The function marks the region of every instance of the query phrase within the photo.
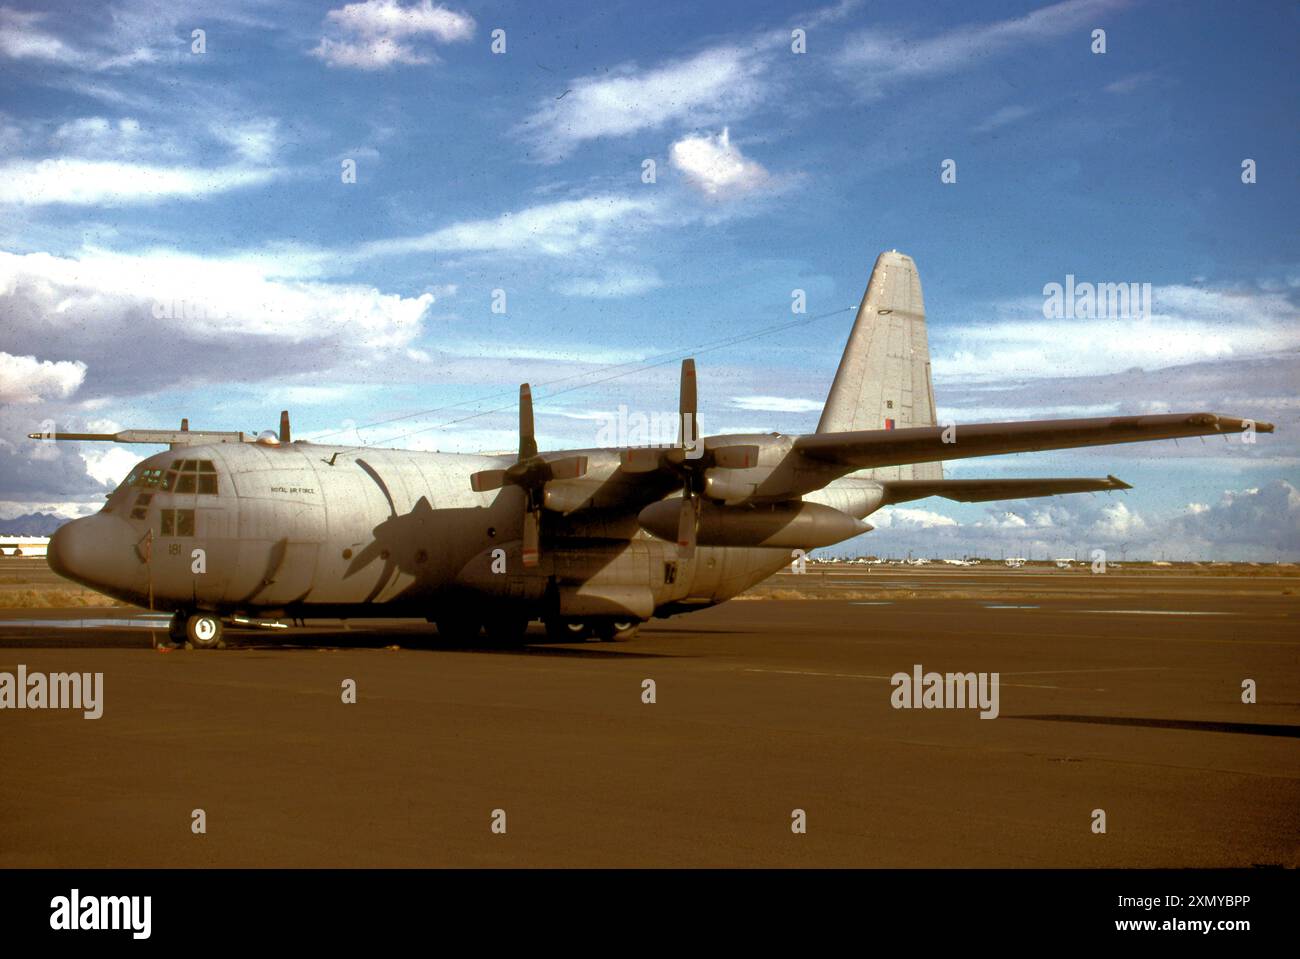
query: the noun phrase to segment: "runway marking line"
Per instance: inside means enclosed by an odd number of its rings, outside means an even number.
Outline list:
[[[1132,609],[1128,610],[1115,609],[1109,610],[1082,609],[1078,610],[1070,610],[1070,612],[1101,614],[1150,615],[1212,616],[1217,615],[1221,616],[1234,614],[1228,612],[1216,611],[1151,610]]]
[[[838,673],[830,672],[751,667],[745,667],[740,670],[746,672],[771,673],[789,675],[819,676],[833,678],[847,678],[889,681],[894,677],[879,675]],[[1058,689],[1075,687],[1064,687],[1045,685],[1004,683],[999,685],[1021,688]]]

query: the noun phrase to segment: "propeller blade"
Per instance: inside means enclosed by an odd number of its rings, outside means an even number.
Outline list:
[[[523,461],[536,456],[538,452],[535,436],[532,400],[530,386],[526,383],[520,386],[519,412],[520,422],[520,441],[519,460]]]
[[[288,410],[282,410],[280,416],[279,439],[281,444],[284,445],[291,443],[290,420]]]
[[[697,392],[695,362],[693,358],[683,359],[681,370],[680,395],[680,424],[679,447],[694,449],[699,439],[697,416]]]
[[[688,492],[684,492],[679,515],[677,539],[678,553],[679,557],[688,559],[693,558],[696,543],[697,519],[696,503],[694,495]]]
[[[475,492],[484,492],[499,489],[506,484],[507,471],[503,469],[490,469],[472,473],[470,479],[471,489]]]
[[[584,475],[588,467],[588,458],[584,456],[574,456],[551,461],[547,464],[550,470],[551,479],[560,480],[576,479]]]
[[[539,551],[541,515],[539,510],[528,509],[524,512],[522,536],[522,562],[524,567],[534,567],[538,565],[540,555]]]

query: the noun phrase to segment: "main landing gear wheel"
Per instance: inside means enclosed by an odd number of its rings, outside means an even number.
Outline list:
[[[480,624],[476,621],[467,617],[449,616],[444,616],[436,619],[439,636],[442,642],[463,645],[474,643],[478,639],[480,631]]]
[[[636,620],[606,620],[594,625],[594,634],[603,642],[621,641],[633,638],[639,629],[640,622]]]
[[[185,622],[185,639],[187,648],[203,650],[224,648],[223,625],[219,617],[208,613],[198,613],[188,616]]]
[[[563,618],[552,618],[545,621],[545,625],[548,638],[554,642],[585,642],[591,631],[588,623],[582,620]]]

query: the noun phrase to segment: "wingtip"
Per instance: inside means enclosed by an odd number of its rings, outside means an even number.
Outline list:
[[[1108,474],[1107,478],[1112,485],[1112,489],[1121,489],[1125,490],[1134,488],[1129,484],[1112,474]]]
[[[1274,424],[1272,423],[1245,418],[1241,418],[1210,414],[1197,414],[1200,416],[1209,417],[1220,426],[1236,432],[1247,432],[1252,430],[1257,433],[1274,433]]]

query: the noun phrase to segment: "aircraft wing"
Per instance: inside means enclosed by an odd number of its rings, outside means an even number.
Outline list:
[[[1203,412],[1133,416],[975,424],[800,435],[793,448],[808,459],[857,470],[897,465],[993,455],[1244,432],[1273,433],[1273,425]],[[949,442],[943,441],[950,430]]]
[[[1130,485],[1112,475],[1104,478],[959,479],[882,481],[885,492],[884,504],[900,503],[935,496],[962,502],[979,502],[1049,496],[1070,493],[1124,490],[1131,489]]]

